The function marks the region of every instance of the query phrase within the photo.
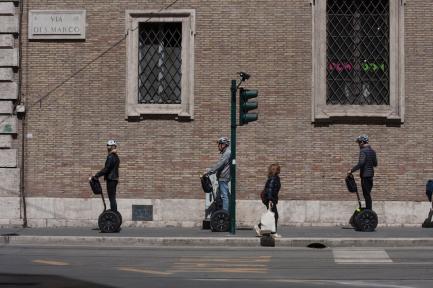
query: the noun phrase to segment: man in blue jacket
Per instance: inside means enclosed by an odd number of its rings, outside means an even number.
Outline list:
[[[357,142],[360,148],[359,159],[358,163],[350,170],[349,169],[348,174],[351,174],[356,171],[360,169],[361,185],[362,189],[364,198],[366,203],[366,209],[372,210],[372,204],[371,191],[373,187],[374,167],[378,166],[377,165],[377,160],[376,153],[371,147],[369,143],[369,139],[367,135],[361,135],[356,138],[356,142]]]

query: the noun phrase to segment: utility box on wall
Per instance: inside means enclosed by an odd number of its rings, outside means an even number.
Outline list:
[[[132,220],[135,221],[153,221],[153,205],[132,205]]]

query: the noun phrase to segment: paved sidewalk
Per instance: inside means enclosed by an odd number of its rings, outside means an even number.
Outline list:
[[[260,246],[260,242],[254,231],[249,229],[238,229],[235,235],[228,233],[218,233],[198,228],[179,228],[175,227],[159,228],[139,228],[125,227],[118,233],[100,233],[96,227],[73,228],[60,227],[62,228],[0,228],[0,245],[48,245],[111,246],[126,247],[149,246],[191,246],[204,247],[208,246],[247,247]],[[279,228],[279,232],[283,237],[277,240],[276,247],[305,247],[313,243],[320,243],[328,247],[361,247],[392,247],[433,246],[433,229],[424,229],[420,227],[378,227],[375,232],[359,232],[347,227],[334,226],[330,227],[293,227],[283,226]]]

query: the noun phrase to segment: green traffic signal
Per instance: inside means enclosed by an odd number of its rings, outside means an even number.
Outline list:
[[[258,90],[250,90],[242,88],[240,88],[240,92],[239,117],[239,125],[241,126],[250,122],[257,121],[258,117],[258,113],[247,113],[250,111],[258,108],[258,102],[256,101],[247,101],[250,99],[258,97]]]

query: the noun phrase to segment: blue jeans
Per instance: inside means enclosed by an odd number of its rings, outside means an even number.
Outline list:
[[[228,182],[224,181],[218,181],[219,188],[220,194],[222,201],[222,209],[229,211],[229,191]]]

